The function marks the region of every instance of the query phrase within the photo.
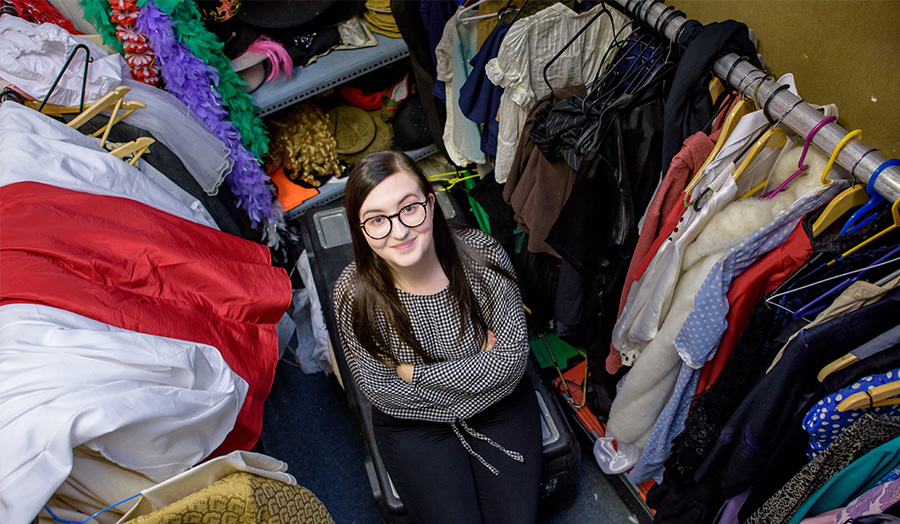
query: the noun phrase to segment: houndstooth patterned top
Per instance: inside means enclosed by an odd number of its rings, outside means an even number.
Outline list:
[[[466,269],[467,280],[481,307],[486,325],[496,336],[496,345],[489,351],[482,351],[482,339],[469,324],[460,343],[456,343],[460,321],[458,304],[454,304],[447,288],[433,295],[413,295],[397,289],[400,301],[407,308],[415,336],[425,351],[437,361],[426,365],[407,346],[402,345],[395,330],[389,328],[380,314],[375,324],[384,334],[399,361],[415,365],[412,385],[400,379],[394,369],[375,360],[359,343],[351,327],[351,308],[356,268],[351,262],[339,277],[334,290],[335,311],[341,344],[352,375],[367,398],[383,412],[397,418],[453,423],[473,416],[509,394],[519,382],[525,370],[529,348],[523,304],[517,284],[483,266]],[[490,261],[514,274],[508,255],[495,239],[477,229],[453,229],[457,237]]]

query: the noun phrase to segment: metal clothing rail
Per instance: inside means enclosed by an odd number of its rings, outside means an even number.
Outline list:
[[[731,53],[715,61],[713,69],[717,76],[744,95],[762,103],[769,117],[773,120],[781,119],[781,124],[804,137],[825,117],[812,106],[780,86],[768,76],[766,72],[751,65],[746,59]],[[644,22],[671,42],[678,38],[687,19],[672,6],[668,6],[661,0],[614,0],[636,19]],[[888,159],[861,140],[849,140],[839,153],[836,162],[862,182],[867,183],[879,166]],[[873,188],[891,204],[900,198],[900,167],[887,167],[880,172]],[[849,132],[834,121],[823,126],[813,137],[812,144],[825,154],[830,156],[838,144]]]

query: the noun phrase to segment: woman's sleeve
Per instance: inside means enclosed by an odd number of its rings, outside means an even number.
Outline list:
[[[357,339],[351,325],[351,300],[341,300],[348,283],[343,274],[335,287],[333,299],[336,321],[343,353],[354,380],[366,397],[381,410],[394,416],[408,411],[411,415],[424,409],[434,414],[430,419],[441,419],[449,422],[457,417],[447,409],[447,405],[452,405],[453,399],[428,394],[399,378],[394,368],[383,364],[374,359],[362,346]]]
[[[482,289],[485,296],[481,303],[487,328],[496,334],[496,345],[490,350],[482,350],[467,358],[430,364],[417,364],[414,369],[413,385],[433,395],[456,400],[449,408],[460,418],[467,418],[507,395],[515,388],[524,373],[530,348],[527,336],[527,329],[522,301],[517,283],[485,268],[482,275],[483,281]],[[504,250],[491,238],[489,258],[514,275],[512,266]]]

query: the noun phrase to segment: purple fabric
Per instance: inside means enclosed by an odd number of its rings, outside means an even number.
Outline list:
[[[236,205],[246,211],[254,225],[274,219],[273,195],[266,184],[268,178],[262,170],[258,160],[242,143],[240,132],[229,120],[221,96],[213,86],[219,80],[215,70],[190,52],[185,44],[177,40],[172,19],[150,0],[139,10],[136,26],[146,34],[156,55],[167,90],[191,109],[230,150],[230,156],[234,162],[233,169],[226,179],[235,197]]]

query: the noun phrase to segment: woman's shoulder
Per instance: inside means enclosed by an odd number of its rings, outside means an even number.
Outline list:
[[[460,240],[487,260],[505,267],[508,263],[508,256],[505,250],[495,238],[479,229],[463,226],[454,226],[454,232]]]
[[[355,261],[351,261],[344,269],[336,280],[333,291],[333,296],[335,303],[345,298],[352,293],[356,286],[357,271]]]
[[[457,237],[464,242],[470,247],[483,252],[497,250],[500,246],[499,242],[492,236],[476,228],[465,226],[453,225],[453,230]]]

